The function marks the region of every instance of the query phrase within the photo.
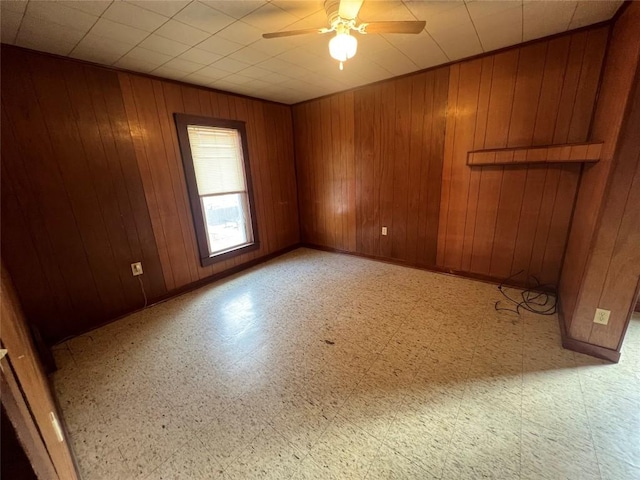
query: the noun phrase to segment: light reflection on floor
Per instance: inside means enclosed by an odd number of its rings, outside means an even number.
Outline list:
[[[611,365],[561,349],[557,318],[499,313],[492,308],[499,295],[493,285],[330,253],[299,249],[264,265],[151,308],[56,347],[55,354],[61,368],[53,378],[85,480],[114,479],[385,478],[625,479],[640,478],[640,319],[632,320],[620,365]]]

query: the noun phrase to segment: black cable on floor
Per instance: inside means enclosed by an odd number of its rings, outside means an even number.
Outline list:
[[[525,271],[524,270],[522,270],[504,279],[498,287],[498,289],[507,300],[497,300],[494,306],[496,311],[507,311],[520,315],[522,309],[536,314],[545,315],[554,315],[557,311],[557,293],[554,285],[548,284],[541,284],[535,275],[528,278],[534,282],[533,287],[520,291],[519,297],[504,289],[508,288],[513,288],[513,290],[519,290],[514,287],[507,287],[505,284]]]

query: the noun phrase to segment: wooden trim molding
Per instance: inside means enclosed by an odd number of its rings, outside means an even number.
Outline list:
[[[545,146],[492,149],[469,151],[467,155],[467,165],[474,166],[507,165],[520,164],[524,165],[535,164],[580,163],[594,163],[600,160],[603,146],[603,142],[590,142],[566,145],[551,145]]]
[[[514,278],[508,279],[504,281],[498,281],[495,277],[463,271],[441,268],[436,266],[410,263],[405,261],[350,251],[347,251],[316,244],[303,242],[300,246],[307,248],[334,253],[343,254],[368,259],[379,262],[384,263],[412,268],[429,272],[471,279],[490,284],[497,285],[501,284],[518,288],[527,288],[531,286],[518,281]]]
[[[58,480],[59,478],[37,426],[31,414],[23,396],[18,382],[14,374],[13,369],[7,358],[0,359],[0,391],[2,391],[1,401],[12,426],[28,460],[38,478],[45,479]]]
[[[567,331],[560,298],[558,297],[557,303],[558,307],[558,318],[561,335],[561,339],[563,348],[609,361],[613,363],[618,363],[622,354],[618,351],[610,349],[572,338],[568,335]]]
[[[259,249],[260,245],[258,224],[256,213],[253,185],[250,166],[246,127],[243,121],[214,118],[202,116],[174,113],[180,150],[193,218],[194,227],[197,241],[201,265],[205,267]],[[209,244],[205,230],[206,220],[204,216],[197,184],[195,170],[187,128],[189,125],[193,125],[232,129],[240,133],[244,170],[248,200],[248,206],[251,222],[253,242],[223,253],[211,255],[209,251]]]
[[[120,316],[106,321],[76,335],[77,336],[83,335],[141,311],[195,290],[212,283],[254,267],[297,249],[304,245],[296,243],[282,249],[248,261],[199,280],[180,287],[164,294],[156,299],[146,307],[130,311]]]

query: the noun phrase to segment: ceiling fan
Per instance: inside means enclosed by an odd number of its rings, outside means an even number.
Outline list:
[[[382,34],[392,33],[419,34],[426,25],[426,21],[382,21],[356,24],[356,19],[364,0],[325,0],[324,6],[330,26],[329,28],[324,27],[268,33],[263,34],[264,39],[268,39],[308,34],[324,34],[336,31],[336,35],[329,41],[329,51],[331,56],[340,62],[340,70],[344,69],[342,64],[354,56],[357,50],[357,38],[351,34],[353,31],[359,34]]]

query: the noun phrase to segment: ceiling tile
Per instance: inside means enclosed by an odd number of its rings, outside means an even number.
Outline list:
[[[456,60],[483,53],[482,47],[475,30],[471,31],[464,29],[460,30],[454,29],[450,31],[442,31],[436,35],[431,35],[451,61]]]
[[[131,61],[142,61],[146,63],[153,64],[155,68],[165,63],[173,58],[172,56],[165,54],[157,52],[138,46],[137,46],[131,50],[123,57]]]
[[[255,65],[271,57],[271,56],[264,53],[251,47],[246,47],[233,53],[229,57],[229,58],[251,64]]]
[[[87,0],[77,1],[79,0],[66,1],[56,0],[56,2],[68,7],[76,9],[92,15],[99,16],[103,14],[105,10],[109,7],[113,0]]]
[[[211,83],[211,79],[208,75],[203,75],[197,72],[185,76],[182,80],[186,82],[191,83],[198,85],[207,86]]]
[[[210,36],[209,33],[195,28],[175,20],[169,20],[154,32],[154,34],[191,46],[198,44]]]
[[[417,35],[395,34],[384,35],[385,39],[403,53],[417,65],[421,69],[427,68],[439,64],[446,63],[448,59],[440,47],[426,31],[424,31]]]
[[[121,1],[115,1],[109,7],[101,17],[123,24],[151,32],[155,30],[168,20],[168,17],[156,13],[139,7],[135,5]]]
[[[142,47],[154,51],[172,56],[178,56],[188,50],[190,46],[166,38],[155,34],[152,34],[139,44]]]
[[[610,19],[622,4],[622,0],[607,0],[605,1],[591,1],[579,2],[572,19],[569,28],[573,29]]]
[[[248,77],[240,74],[233,74],[225,78],[225,81],[237,85],[245,85],[249,84],[255,80],[257,80],[256,79],[252,77]]]
[[[273,5],[269,4],[266,4],[242,18],[242,21],[257,28],[263,33],[273,32],[278,31],[289,25],[293,24],[299,20],[296,16],[292,15]]]
[[[201,69],[203,66],[197,63],[188,61],[180,58],[174,58],[166,63],[164,66],[178,70],[184,72],[185,74],[189,74]]]
[[[472,22],[465,4],[463,4],[457,7],[448,9],[436,15],[425,18],[426,24],[426,30],[431,34],[450,31],[451,29],[473,31],[473,24]]]
[[[288,13],[300,19],[302,19],[316,12],[321,11],[324,13],[323,0],[304,0],[300,1],[290,0],[272,0],[271,4],[286,11]]]
[[[149,35],[148,32],[132,27],[101,18],[93,27],[90,31],[90,34],[100,36],[104,38],[118,41],[119,40],[130,43],[137,44]]]
[[[495,13],[487,15],[477,15],[471,14],[473,22],[481,43],[483,50],[488,51],[494,50],[522,42],[523,24],[522,16],[523,12],[522,6],[516,2],[514,7],[510,8],[504,8],[504,3],[508,4],[512,2],[498,2],[503,8]]]
[[[225,91],[234,92],[237,87],[239,87],[240,86],[232,82],[226,80],[226,78],[222,78],[212,81],[209,85],[213,88],[214,88]]]
[[[248,45],[260,40],[262,36],[262,32],[258,29],[241,21],[237,21],[217,33],[216,36],[228,40],[244,45]]]
[[[249,78],[258,79],[264,79],[269,76],[273,75],[273,73],[263,68],[256,66],[251,66],[239,72],[239,74]]]
[[[218,35],[213,35],[213,36],[197,45],[198,48],[214,53],[224,56],[228,55],[234,52],[243,48],[244,46],[235,42],[233,42],[217,36]]]
[[[67,7],[56,2],[44,1],[29,1],[25,14],[30,17],[35,19],[48,21],[64,27],[72,27],[78,30],[88,31],[98,19],[98,16],[88,14],[79,10]]]
[[[53,42],[45,36],[32,35],[28,36],[22,36],[22,29],[17,36],[15,44],[22,47],[53,54],[68,56],[75,46],[77,42],[68,42],[58,39],[57,41]]]
[[[244,0],[240,1],[236,0],[218,1],[203,1],[200,3],[202,3],[236,19],[239,19],[250,13],[265,4],[267,0]]]
[[[124,56],[117,61],[114,65],[119,68],[145,73],[149,73],[153,70],[159,66],[158,64],[138,59],[134,59],[128,56]]]
[[[2,11],[0,18],[0,30],[1,38],[3,43],[13,44],[16,38],[17,32],[23,17],[22,14],[11,11]]]
[[[252,49],[262,52],[270,56],[276,56],[295,47],[286,41],[277,41],[280,39],[262,39],[250,45]]]
[[[163,65],[159,67],[151,72],[154,75],[160,76],[166,78],[177,80],[181,80],[187,76],[187,74],[179,70],[169,67]]]
[[[267,71],[267,75],[266,73],[262,78],[264,81],[273,84],[278,84],[283,82],[289,79],[287,76],[279,73],[271,72]],[[258,67],[250,67],[253,68],[260,68]]]
[[[222,55],[206,51],[199,48],[192,48],[182,54],[178,57],[185,60],[203,65],[208,65],[222,58]]]
[[[437,1],[405,0],[404,3],[406,6],[413,14],[417,20],[429,21],[429,19],[433,19],[437,16],[444,15],[451,10],[458,9],[465,6],[464,1],[460,0]]]
[[[191,2],[188,0],[181,0],[183,1],[173,0],[169,1],[165,0],[145,0],[141,1],[129,1],[127,2],[167,17],[172,17]]]
[[[502,0],[498,1],[492,0],[481,0],[483,1],[466,0],[465,2],[468,12],[473,20],[480,17],[497,15],[506,10],[517,7],[522,7],[522,0],[507,0],[509,1]]]
[[[365,1],[362,6],[358,15],[358,19],[362,22],[383,21],[398,21],[415,20],[415,16],[402,1],[393,1],[377,2]]]
[[[83,38],[87,31],[78,29],[71,27],[61,28],[58,24],[24,15],[16,41],[19,45],[23,45],[23,42],[28,39],[33,39],[36,43],[43,42],[50,42],[53,48],[58,42],[65,47],[69,44],[73,46]]]
[[[526,41],[550,35],[554,33],[563,32],[567,30],[574,13],[577,6],[577,1],[571,1],[555,2],[551,10],[548,4],[536,0],[523,2],[523,40]]]
[[[328,54],[328,49],[326,53],[327,54],[322,57],[310,52],[302,47],[300,47],[295,49],[287,51],[277,57],[293,64],[299,65],[303,67],[308,68],[312,67],[318,64],[319,58],[325,58]]]
[[[74,49],[70,55],[71,57],[104,64],[113,64],[135,46],[133,44],[112,40],[105,42],[105,38],[95,35],[87,34]]]
[[[266,32],[328,26],[322,0],[172,1],[149,0],[33,1],[28,3],[0,0],[3,41],[34,49],[65,55],[198,84],[290,103],[308,99],[474,55],[533,38],[557,33],[575,27],[608,19],[619,6],[621,1],[578,2],[570,0],[548,2],[515,0],[507,1],[387,1],[365,0],[360,16],[364,20],[426,20],[426,30],[417,35],[358,35],[358,53],[340,72],[337,62],[328,55],[328,42],[332,35],[304,35],[267,40],[260,36]]]
[[[249,64],[232,59],[228,57],[226,57],[212,64],[211,66],[223,70],[225,70],[231,73],[235,73],[247,68]]]
[[[174,18],[186,24],[212,34],[217,32],[234,22],[234,18],[199,2],[193,2],[176,14]]]
[[[0,2],[0,9],[3,14],[8,11],[20,14],[24,14],[27,4],[27,0],[5,0]]]
[[[214,66],[207,66],[195,72],[210,77],[212,81],[228,77],[230,74],[230,72],[220,69]]]

